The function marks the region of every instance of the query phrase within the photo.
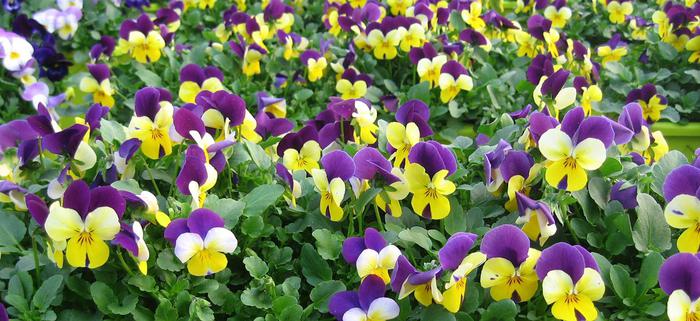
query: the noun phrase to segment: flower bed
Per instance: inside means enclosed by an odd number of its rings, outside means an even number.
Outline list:
[[[342,321],[427,320],[700,320],[700,150],[695,134],[673,132],[669,125],[699,120],[700,3],[608,1],[603,2],[438,0],[218,1],[214,0],[156,1],[6,0],[0,19],[0,58],[2,62],[0,129],[0,320],[337,320]]]

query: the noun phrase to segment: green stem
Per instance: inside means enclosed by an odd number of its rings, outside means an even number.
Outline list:
[[[122,266],[127,272],[130,276],[133,276],[133,273],[131,269],[126,263],[120,250],[117,250],[117,255]]]
[[[37,243],[35,238],[32,234],[31,240],[32,238],[32,246],[35,269],[34,271],[37,282],[41,282],[40,273],[40,269],[38,252]]]
[[[147,171],[149,174],[151,182],[154,187],[154,188],[158,195],[162,195],[157,185],[153,174],[145,158],[142,157],[143,160]]]
[[[377,221],[378,224],[381,231],[385,231],[385,228],[376,202],[374,204],[374,210]]]
[[[363,229],[364,221],[364,213],[362,212],[361,211],[358,215],[354,208],[353,211],[353,213],[355,213],[357,217],[358,221],[358,233],[362,233]]]
[[[350,212],[348,219],[348,224],[349,222],[348,229],[348,235],[346,236],[350,236],[354,235],[354,215],[353,217],[354,212]]]

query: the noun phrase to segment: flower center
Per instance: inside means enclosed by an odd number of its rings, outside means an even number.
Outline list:
[[[164,136],[160,129],[155,128],[157,129],[152,129],[150,134],[152,139],[157,141],[163,139]]]
[[[429,183],[427,188],[425,189],[424,194],[425,197],[431,199],[437,199],[439,195],[437,191],[434,187],[432,183]]]
[[[10,55],[9,55],[11,59],[16,59],[20,58],[20,54],[18,52],[14,51],[10,52]]]
[[[690,312],[689,312],[686,317],[686,321],[700,321],[700,315],[698,313]]]
[[[514,275],[514,276],[508,279],[507,281],[507,285],[510,286],[517,286],[523,283],[523,281],[521,277],[517,275]]]
[[[90,246],[93,242],[94,240],[90,232],[81,232],[78,236],[78,243],[82,246]]]
[[[574,157],[567,157],[564,161],[564,167],[572,169],[572,170],[577,168],[577,163]]]
[[[566,296],[565,301],[568,304],[577,304],[580,300],[576,294],[570,294]]]

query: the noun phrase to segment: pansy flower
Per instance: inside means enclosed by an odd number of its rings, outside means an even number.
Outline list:
[[[47,233],[59,250],[65,248],[67,262],[74,267],[81,267],[98,268],[107,262],[109,255],[109,247],[105,242],[114,239],[120,229],[119,220],[125,209],[125,202],[117,190],[109,186],[99,187],[92,189],[82,180],[76,180],[66,190],[63,196],[62,202],[54,202],[50,207],[44,226]]]
[[[593,302],[601,299],[605,291],[605,287],[596,262],[591,253],[579,245],[573,246],[566,243],[557,243],[543,250],[535,268],[538,276],[543,282],[543,295],[547,303],[552,305],[552,314],[556,319],[568,321],[579,321],[583,320],[590,321],[597,320],[598,312]]]
[[[602,101],[603,95],[601,90],[599,86],[595,84],[589,84],[587,80],[583,76],[579,76],[574,79],[573,84],[577,92],[580,96],[580,103],[586,115],[589,116],[591,115],[593,109],[592,107],[594,102],[597,103]]]
[[[129,127],[129,137],[141,140],[141,150],[149,159],[158,159],[172,153],[172,143],[169,132],[173,121],[173,107],[166,99],[168,99],[157,88],[147,87],[136,92],[135,99],[135,115],[131,120]]]
[[[194,103],[197,96],[201,91],[205,91],[216,92],[224,89],[222,82],[224,77],[222,72],[217,68],[213,66],[208,66],[203,68],[195,64],[189,64],[180,69],[180,86],[178,95],[183,102],[188,103]]]
[[[643,118],[649,121],[654,122],[658,121],[661,117],[661,112],[667,108],[668,102],[667,98],[665,96],[658,93],[656,87],[651,83],[647,83],[640,88],[634,89],[628,93],[626,100],[627,103],[636,102],[642,107]]]
[[[367,35],[366,43],[370,47],[375,58],[381,60],[390,60],[395,58],[398,53],[397,46],[400,45],[403,34],[406,30],[399,27],[395,18],[383,19],[382,23],[374,22],[369,25],[368,26],[366,31]]]
[[[486,51],[491,51],[491,43],[489,39],[483,34],[475,30],[471,29],[466,29],[460,32],[459,39],[469,44],[474,48],[478,47]]]
[[[443,103],[447,103],[454,99],[458,95],[460,91],[470,91],[473,87],[473,81],[465,67],[457,61],[453,60],[449,60],[442,66],[438,84],[441,91],[440,98]]]
[[[466,23],[472,28],[478,31],[482,30],[486,27],[486,23],[484,21],[481,17],[482,11],[482,5],[480,1],[473,1],[469,4],[469,8],[466,8],[460,12],[461,16],[465,23]]]
[[[539,240],[540,245],[544,245],[548,238],[554,235],[557,229],[554,218],[548,205],[541,201],[536,201],[531,199],[521,192],[515,192],[519,216],[516,221],[516,224],[523,224],[522,229],[531,240],[535,241]]]
[[[136,261],[139,270],[143,275],[147,275],[148,268],[147,263],[150,256],[149,250],[144,239],[144,233],[142,225],[137,220],[131,225],[122,223],[120,232],[115,237],[112,241],[112,243],[120,246],[129,252]]]
[[[535,163],[532,157],[529,153],[522,151],[509,151],[506,154],[499,168],[500,174],[503,180],[507,185],[507,190],[508,200],[505,205],[506,210],[513,211],[517,209],[517,201],[516,192],[520,192],[526,195],[530,193],[530,187],[533,181],[541,169],[541,165]]]
[[[577,108],[568,112],[565,116],[560,127],[547,130],[539,139],[538,144],[540,151],[549,162],[546,166],[547,169],[545,179],[551,186],[570,191],[577,191],[584,188],[588,180],[586,170],[597,170],[603,163],[607,157],[606,150],[612,143],[615,135],[610,120],[599,116],[585,118],[583,108]]]
[[[679,253],[670,257],[664,262],[659,271],[659,286],[669,296],[667,307],[667,315],[670,321],[687,321],[697,319],[700,315],[700,254]]]
[[[486,261],[486,255],[480,252],[469,253],[478,236],[472,233],[458,232],[453,235],[448,239],[443,248],[439,250],[438,255],[442,270],[453,270],[448,283],[445,286],[445,290],[443,294],[443,299],[441,303],[448,311],[455,313],[459,310],[466,294],[468,275]]]
[[[309,43],[308,39],[298,34],[294,33],[287,33],[282,30],[278,30],[277,34],[279,41],[284,47],[283,58],[286,60],[290,60],[299,57],[301,51],[306,50]]]
[[[115,92],[111,85],[109,77],[110,77],[110,70],[108,66],[104,64],[89,64],[87,67],[91,77],[83,77],[80,83],[80,89],[84,92],[93,94],[93,101],[104,106],[111,107],[114,105],[114,99],[112,96]]]
[[[413,63],[416,64],[417,72],[421,82],[425,81],[430,83],[431,87],[435,88],[439,85],[439,81],[443,65],[447,62],[447,56],[442,54],[438,55],[429,43],[425,43],[423,51],[428,52],[418,60]],[[421,49],[413,48],[410,53],[418,52]]]
[[[631,15],[633,11],[633,3],[630,1],[621,0],[619,1],[615,0],[607,3],[607,10],[609,14],[608,18],[609,18],[610,22],[617,24],[621,24],[625,22],[627,16]]]
[[[80,8],[74,7],[67,7],[60,10],[54,8],[50,8],[37,12],[33,15],[33,19],[43,25],[49,33],[57,32],[60,38],[66,40],[74,36],[78,27],[78,22],[82,17],[82,12]]]
[[[376,321],[384,321],[393,319],[399,316],[400,310],[399,305],[392,299],[384,296],[386,291],[386,286],[380,277],[370,275],[363,280],[357,292],[353,291],[345,291],[334,294],[330,299],[328,307],[330,313],[339,321],[365,321],[369,320]]]
[[[40,105],[42,105],[50,111],[62,103],[66,98],[66,93],[62,93],[54,96],[50,96],[50,90],[47,84],[41,81],[38,81],[30,85],[25,86],[24,90],[21,95],[22,99],[27,101],[32,102],[33,106],[38,110]]]
[[[489,288],[491,297],[495,300],[504,300],[511,299],[516,302],[524,302],[530,300],[535,294],[538,288],[538,279],[535,270],[535,266],[540,256],[540,251],[530,248],[530,239],[519,229],[512,225],[501,225],[487,232],[482,240],[480,251],[486,255],[487,259],[482,269],[480,284],[485,288]]]
[[[287,116],[287,107],[286,100],[283,98],[274,97],[266,92],[260,92],[256,93],[256,97],[258,112],[264,112],[269,114],[275,118],[283,118]]]
[[[116,55],[128,54],[138,62],[143,64],[155,62],[159,60],[162,54],[162,50],[165,46],[165,41],[154,25],[150,18],[145,14],[143,14],[135,20],[125,20],[120,27],[118,44],[114,51]]]
[[[683,165],[669,172],[664,182],[663,189],[664,197],[667,203],[664,213],[666,220],[670,226],[679,229],[684,229],[684,231],[677,240],[677,247],[680,252],[692,253],[696,253],[700,251],[700,168],[693,165]]]
[[[95,152],[86,141],[89,129],[88,127],[80,124],[75,124],[60,131],[43,136],[42,142],[42,146],[44,150],[57,155],[63,155],[72,160],[71,167],[74,171],[72,173],[79,176],[86,171],[94,166],[97,160]]]
[[[345,182],[353,176],[355,171],[355,166],[351,157],[343,151],[338,150],[325,155],[321,160],[324,169],[312,169],[311,173],[315,185],[318,191],[321,195],[320,204],[320,210],[323,215],[336,222],[342,220],[344,211],[340,206],[344,198],[346,189]]]
[[[611,188],[610,193],[610,200],[620,202],[624,209],[629,209],[636,208],[638,205],[637,199],[638,191],[637,186],[625,181],[621,181],[616,182]]]
[[[283,163],[287,168],[293,171],[298,170],[304,170],[309,173],[314,169],[320,168],[318,162],[321,157],[321,148],[318,142],[318,131],[313,126],[306,126],[297,132],[285,135],[279,143],[277,149],[278,156],[282,157]]]
[[[125,140],[120,146],[118,150],[114,152],[113,157],[113,161],[116,168],[118,172],[124,179],[128,179],[133,177],[135,173],[135,165],[129,163],[131,159],[140,148],[142,142],[137,138],[133,138]]]
[[[443,296],[437,285],[437,279],[443,273],[442,268],[438,267],[424,272],[417,271],[405,256],[401,255],[398,259],[392,274],[391,285],[393,291],[399,293],[399,300],[403,299],[409,295],[413,294],[417,301],[424,306],[429,306],[434,302],[440,304],[443,300]]]
[[[452,152],[441,144],[434,141],[417,143],[411,150],[408,156],[409,163],[406,167],[405,174],[407,184],[412,196],[411,204],[415,213],[425,218],[438,220],[447,217],[450,213],[450,203],[447,196],[453,193],[456,188],[453,182],[445,179],[456,171],[456,159]]]
[[[379,128],[376,123],[377,115],[377,110],[365,101],[358,99],[359,100],[354,100],[355,110],[352,114],[353,119],[357,124],[359,128],[359,141],[368,144],[374,144],[377,140],[376,134]]]
[[[571,18],[572,14],[571,9],[566,6],[566,0],[559,0],[554,2],[554,4],[546,7],[543,14],[548,19],[552,21],[552,27],[559,28],[564,28],[567,22]]]
[[[615,34],[608,42],[602,45],[597,48],[597,55],[602,58],[602,65],[604,66],[610,62],[614,62],[618,61],[628,53],[627,44],[621,40],[621,34]]]
[[[343,257],[347,263],[356,266],[358,274],[362,279],[372,275],[379,277],[385,284],[390,284],[390,279],[389,270],[394,269],[398,258],[401,254],[400,250],[395,246],[387,243],[383,236],[375,228],[367,228],[364,232],[364,237],[352,237],[348,238],[343,242],[342,251]]]
[[[372,80],[368,75],[359,73],[353,68],[349,68],[343,72],[342,76],[337,82],[335,88],[337,92],[341,94],[341,98],[346,100],[349,99],[356,99],[364,97],[367,92],[367,88],[372,85]]]
[[[198,145],[190,145],[186,150],[184,162],[180,171],[176,179],[176,184],[179,190],[183,195],[192,195],[192,208],[198,208],[202,207],[206,198],[206,192],[216,184],[218,174],[216,169],[208,162],[204,151]]]
[[[500,170],[500,166],[505,158],[506,153],[512,149],[511,145],[503,139],[501,139],[494,149],[484,154],[484,169],[486,188],[492,193],[496,192],[504,182],[503,176]]]
[[[187,263],[188,272],[195,276],[205,276],[222,271],[226,268],[228,261],[225,255],[233,253],[238,245],[237,239],[231,231],[224,227],[224,221],[220,215],[208,209],[201,208],[193,211],[188,218],[181,218],[172,221],[164,231],[164,236],[174,247],[175,256],[183,263]]]
[[[562,110],[575,103],[576,95],[576,89],[572,87],[563,88],[570,74],[569,70],[561,69],[548,76],[543,76],[541,77],[537,86],[533,92],[533,98],[535,102],[540,109],[549,108],[553,108],[552,112],[556,112],[557,116],[560,110]]]
[[[256,43],[248,44],[240,37],[238,42],[233,41],[229,42],[229,45],[232,50],[242,61],[242,73],[250,77],[255,75],[261,73],[261,66],[260,61],[268,52],[267,50]]]
[[[411,99],[402,105],[396,110],[395,119],[400,123],[406,126],[410,123],[414,123],[419,131],[419,137],[425,137],[433,135],[433,131],[429,124],[430,116],[430,107],[422,101],[418,99]]]
[[[102,35],[99,42],[92,46],[89,53],[92,60],[96,61],[102,57],[108,58],[112,56],[116,46],[116,42],[114,38],[110,36]]]
[[[400,217],[402,214],[402,208],[400,202],[408,196],[409,191],[403,173],[397,168],[392,168],[391,163],[376,149],[372,147],[365,147],[358,151],[354,156],[355,170],[355,176],[360,179],[371,180],[376,178],[380,179],[385,184],[382,192],[375,197],[375,202],[379,208],[395,217]]]
[[[287,185],[285,198],[292,207],[296,207],[296,199],[301,196],[302,191],[300,183],[296,180],[294,178],[291,172],[281,163],[277,163],[275,168],[277,176]]]
[[[652,140],[653,136],[648,125],[643,116],[643,110],[639,104],[633,102],[624,106],[622,111],[619,116],[618,120],[618,124],[628,129],[630,133],[630,137],[623,142],[618,147],[622,153],[628,154],[631,153],[635,153],[644,157],[649,164],[658,155],[650,155],[655,154],[652,148]]]
[[[687,42],[685,44],[685,50],[686,50],[692,53],[691,54],[688,59],[688,62],[692,63],[696,63],[700,62],[700,36],[695,36]]]
[[[409,52],[413,48],[420,47],[427,42],[427,37],[425,28],[420,22],[420,21],[414,18],[402,18],[403,25],[399,27],[400,31],[401,39],[399,47],[403,52]]]
[[[9,71],[14,72],[20,71],[32,61],[32,56],[34,52],[33,46],[24,38],[16,34],[7,32],[0,34],[0,45],[2,48],[2,53],[0,54],[0,58],[2,58],[3,67]]]
[[[315,50],[306,50],[300,55],[300,59],[307,68],[308,76],[309,81],[314,82],[322,78],[328,65],[328,63],[325,57],[321,55],[321,53]]]
[[[27,190],[16,184],[9,181],[4,180],[0,180],[0,203],[13,203],[16,210],[21,211],[26,211],[27,209],[25,199],[25,195],[27,192]]]

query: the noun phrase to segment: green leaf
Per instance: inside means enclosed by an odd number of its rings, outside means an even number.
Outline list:
[[[254,216],[262,214],[268,207],[276,203],[276,202],[283,193],[285,188],[278,184],[265,184],[257,187],[241,199],[246,204],[243,214],[247,216]]]
[[[656,251],[664,251],[671,248],[671,230],[665,220],[661,206],[648,194],[641,193],[636,197],[639,204],[637,211],[638,217],[633,229],[633,239],[636,249],[643,252]]]
[[[261,146],[255,143],[245,140],[244,141],[245,146],[251,158],[257,167],[263,169],[267,169],[271,167],[272,163],[270,158],[265,151]]]
[[[434,304],[424,309],[420,319],[422,321],[457,321],[454,315],[439,305]]]
[[[104,119],[100,119],[100,133],[104,141],[108,142],[112,144],[121,144],[126,138],[126,130],[124,126],[119,123],[115,121]]]
[[[412,86],[408,91],[407,96],[407,100],[416,99],[422,100],[423,102],[428,103],[430,102],[430,85],[428,81],[422,82]]]
[[[243,259],[243,261],[246,269],[250,274],[254,278],[258,279],[264,276],[268,273],[269,269],[266,263],[262,259],[257,256],[249,256]]]
[[[363,192],[354,203],[354,207],[357,213],[363,213],[365,208],[367,204],[374,200],[377,195],[383,190],[379,188],[372,188]]]
[[[610,279],[612,283],[612,287],[619,298],[624,299],[629,299],[634,298],[636,293],[635,288],[636,290],[635,284],[627,271],[620,265],[616,264],[611,267],[610,272]]]
[[[144,82],[146,86],[153,87],[162,87],[162,82],[161,77],[157,74],[149,70],[142,66],[143,65],[138,64],[136,68],[137,70],[135,73],[138,78]]]
[[[176,272],[182,270],[184,266],[173,254],[170,250],[164,250],[159,253],[156,262],[157,266],[162,269],[167,271]]]
[[[402,240],[410,243],[414,243],[426,250],[430,251],[432,246],[432,242],[428,235],[427,230],[421,227],[412,227],[411,229],[407,229],[400,232],[398,236]]]
[[[126,315],[130,314],[134,311],[139,300],[138,296],[134,294],[129,294],[131,295],[126,295],[121,303],[119,303],[119,300],[113,298],[111,302],[108,307],[111,313],[119,315]]]
[[[220,215],[224,219],[226,228],[231,229],[236,227],[245,207],[245,203],[237,200],[225,198],[220,198],[216,195],[211,194],[207,196],[207,199],[205,200],[204,207],[210,209]]]
[[[263,231],[265,226],[263,218],[260,216],[252,216],[245,219],[241,226],[241,231],[245,234],[254,238],[259,237]]]
[[[63,276],[59,274],[60,275],[54,275],[45,280],[42,284],[37,290],[32,299],[32,306],[36,307],[40,311],[46,311],[51,304],[56,298],[61,287],[63,280]]]
[[[294,93],[294,99],[298,101],[304,101],[311,97],[314,94],[312,90],[305,88]]]
[[[592,177],[588,184],[588,190],[591,197],[596,204],[601,208],[605,209],[607,205],[608,201],[608,196],[611,188],[610,183],[602,178],[598,177]]]
[[[190,303],[189,312],[191,319],[195,320],[206,321],[214,321],[215,319],[213,310],[210,307],[211,303],[206,300],[199,298],[195,297],[191,304]]]
[[[497,320],[501,321],[510,320],[514,320],[518,312],[518,309],[515,303],[511,300],[502,300],[497,302],[491,303],[483,316],[482,320]]]
[[[641,295],[645,293],[650,289],[654,288],[658,282],[658,273],[662,264],[664,261],[664,257],[660,254],[656,252],[651,252],[644,258],[639,274],[637,288],[637,296]]]
[[[622,171],[623,168],[621,163],[618,159],[610,157],[608,157],[598,170],[601,174],[603,176],[609,176],[612,174]]]
[[[0,246],[4,246],[13,247],[19,244],[22,239],[23,239],[26,232],[26,228],[23,222],[14,215],[4,210],[0,212]]]
[[[16,295],[23,298],[29,299],[34,292],[34,288],[33,281],[30,275],[25,271],[20,271],[15,274],[10,280],[8,286],[8,294]]]
[[[652,184],[652,190],[659,195],[663,196],[663,184],[667,175],[674,169],[680,167],[681,165],[688,164],[688,160],[686,156],[682,153],[676,150],[672,150],[665,155],[656,163],[652,167],[652,174],[654,178],[654,182]]]
[[[330,281],[324,281],[316,285],[312,290],[310,294],[310,298],[314,304],[315,309],[322,313],[328,313],[328,302],[331,296],[336,293],[341,291],[345,291],[346,289],[345,285],[341,281],[332,280]]]
[[[316,251],[312,245],[307,243],[303,245],[301,252],[299,261],[302,267],[302,272],[308,283],[314,286],[323,281],[331,280],[332,276],[332,271],[328,264]]]
[[[169,301],[163,299],[157,307],[154,315],[155,321],[170,321],[178,319],[178,312]]]
[[[451,208],[451,212],[445,219],[445,231],[451,235],[461,231],[467,231],[467,218],[459,201],[454,196],[449,198]]]
[[[90,292],[94,302],[98,308],[102,313],[109,314],[110,312],[109,306],[115,298],[112,288],[103,282],[97,281],[90,286]]]
[[[311,234],[316,240],[315,244],[318,251],[322,258],[326,260],[333,260],[337,259],[341,252],[342,248],[342,243],[344,239],[342,235],[334,233],[326,229],[317,229]]]
[[[694,80],[696,84],[700,84],[700,70],[686,70],[685,73],[691,76]]]

